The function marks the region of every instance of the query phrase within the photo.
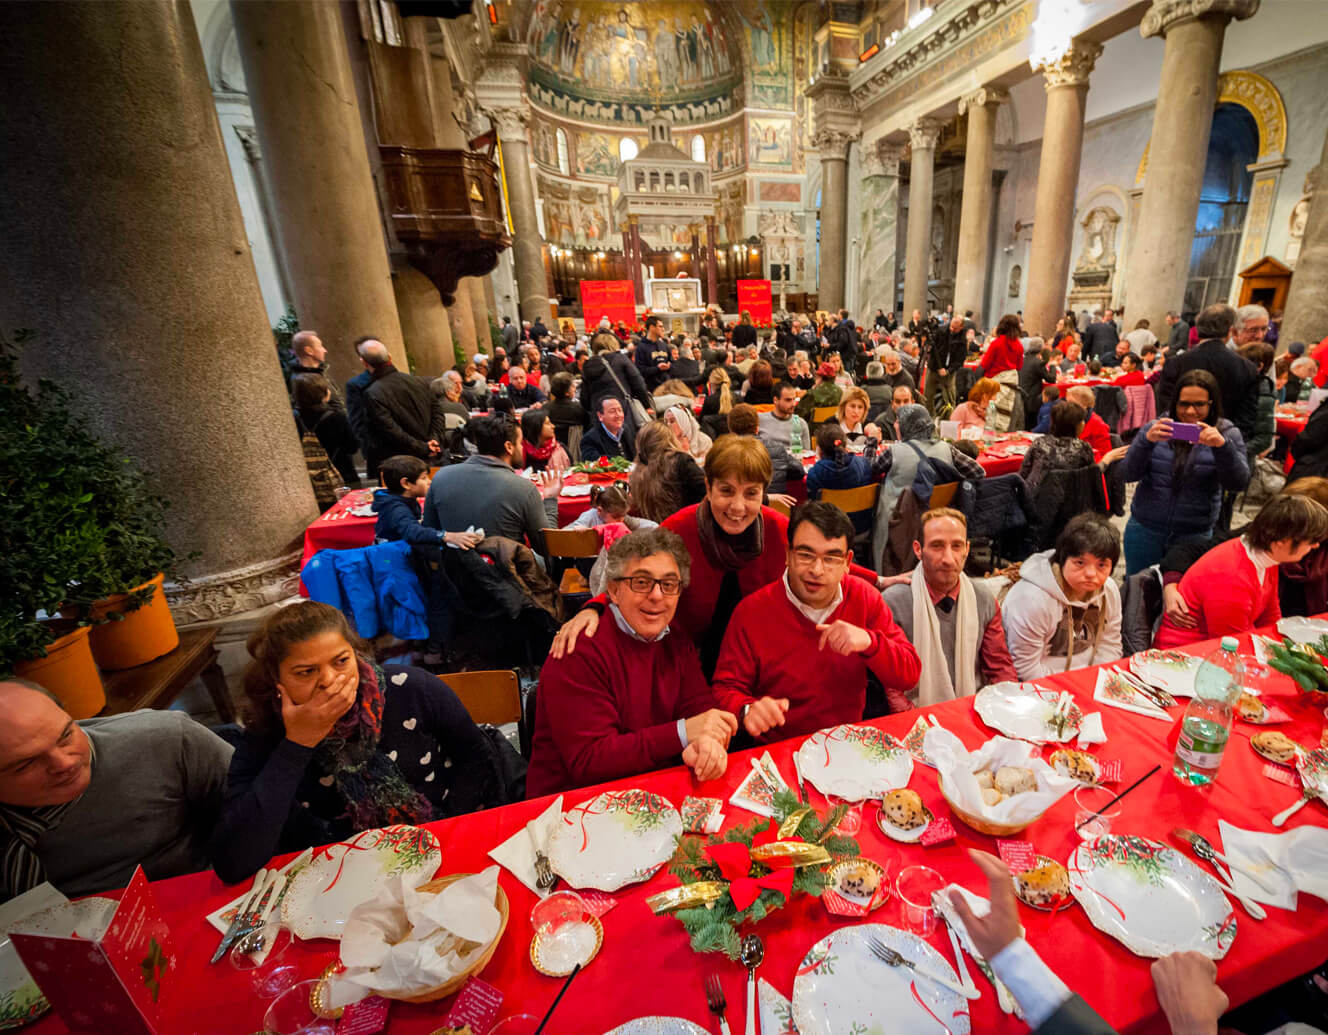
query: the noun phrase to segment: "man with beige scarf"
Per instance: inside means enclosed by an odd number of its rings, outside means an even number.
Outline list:
[[[970,580],[963,572],[969,549],[965,515],[951,508],[936,508],[923,513],[913,551],[920,560],[910,582],[897,584],[884,589],[883,597],[896,622],[912,642],[922,662],[918,685],[906,692],[887,691],[887,699],[893,712],[975,694],[983,685],[1018,678],[1006,644],[1000,608],[993,594],[981,583]]]

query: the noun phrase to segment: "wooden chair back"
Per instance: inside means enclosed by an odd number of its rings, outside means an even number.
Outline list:
[[[787,517],[791,515],[791,510],[786,504],[781,501],[772,499],[768,502],[767,506],[771,509]]]
[[[953,500],[959,486],[958,482],[938,484],[934,486],[928,504],[929,509],[948,507]]]
[[[813,407],[812,425],[819,425],[835,418],[838,411],[838,406]]]
[[[438,677],[456,693],[474,722],[496,725],[519,722],[522,716],[520,686],[517,671],[505,669],[448,673]]]
[[[835,505],[849,515],[865,511],[871,511],[875,509],[881,483],[870,483],[872,484],[851,489],[834,490],[826,489],[821,491],[821,500]]]
[[[574,529],[547,529],[543,532],[547,551],[549,557],[566,558],[593,558],[598,555],[600,548],[599,534],[592,528],[576,528]]]

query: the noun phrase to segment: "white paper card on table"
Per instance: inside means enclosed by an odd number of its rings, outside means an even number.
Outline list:
[[[1274,898],[1234,868],[1232,874],[1235,886],[1244,896],[1293,910],[1296,905],[1296,889],[1328,901],[1328,829],[1314,826],[1303,826],[1285,833],[1268,833],[1245,830],[1219,819],[1223,853],[1236,864],[1252,870],[1280,892]]]
[[[561,491],[560,495],[566,498],[586,497],[589,496],[593,488],[591,484],[573,485],[565,486]]]
[[[960,440],[968,440],[981,441],[983,437],[983,428],[970,425],[961,428],[959,434]]]
[[[1035,819],[1066,794],[1080,786],[1078,782],[1057,772],[1037,754],[1037,745],[996,735],[975,752],[969,753],[955,734],[945,728],[932,728],[924,736],[924,751],[934,762],[949,798],[966,811],[996,823],[1009,824]],[[1033,771],[1037,782],[1037,790],[1012,795],[994,806],[985,804],[974,773],[984,769],[994,772],[1001,766],[1025,767]]]
[[[1104,729],[1103,720],[1101,711],[1085,714],[1081,722],[1077,746],[1081,749],[1094,744],[1105,743],[1108,739]]]
[[[1103,704],[1161,720],[1172,722],[1172,716],[1154,703],[1120,676],[1114,669],[1104,668],[1098,670],[1093,699]]]
[[[553,892],[555,888],[541,889],[537,887],[536,859],[531,837],[532,832],[547,856],[549,840],[556,825],[562,815],[563,796],[559,795],[543,812],[529,822],[530,832],[524,826],[505,841],[489,851],[488,855],[514,875],[520,882],[539,897],[544,898]]]

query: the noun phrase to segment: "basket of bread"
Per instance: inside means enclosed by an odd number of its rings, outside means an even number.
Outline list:
[[[924,737],[924,749],[937,766],[941,794],[956,816],[975,831],[992,836],[1009,836],[1024,830],[1038,819],[1063,796],[1080,785],[1076,780],[1058,771],[1038,756],[1036,745],[995,735],[976,751],[969,752],[956,735],[943,728],[932,728]]]

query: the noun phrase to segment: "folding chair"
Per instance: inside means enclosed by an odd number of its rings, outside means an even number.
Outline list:
[[[597,557],[600,549],[599,534],[592,528],[559,530],[546,528],[544,536],[547,555],[552,560],[577,560]],[[590,588],[585,577],[575,564],[569,564],[563,569],[558,585],[560,621],[566,621],[575,610],[568,607],[576,597],[589,598]]]
[[[838,411],[838,406],[827,406],[825,407],[814,407],[812,415],[812,425],[817,426],[835,418]]]
[[[473,721],[479,724],[503,725],[522,722],[522,712],[519,677],[515,670],[504,669],[500,670],[468,671],[443,674],[438,676],[459,698]]]
[[[821,501],[833,504],[845,512],[851,519],[856,515],[865,512],[868,516],[868,527],[866,531],[856,533],[853,545],[856,553],[861,548],[865,548],[867,558],[872,556],[871,549],[873,534],[873,521],[880,489],[880,482],[875,482],[868,485],[852,489],[840,490],[824,489],[821,493]]]
[[[928,503],[928,508],[932,509],[950,506],[958,489],[960,483],[956,482],[938,484],[934,486]]]

